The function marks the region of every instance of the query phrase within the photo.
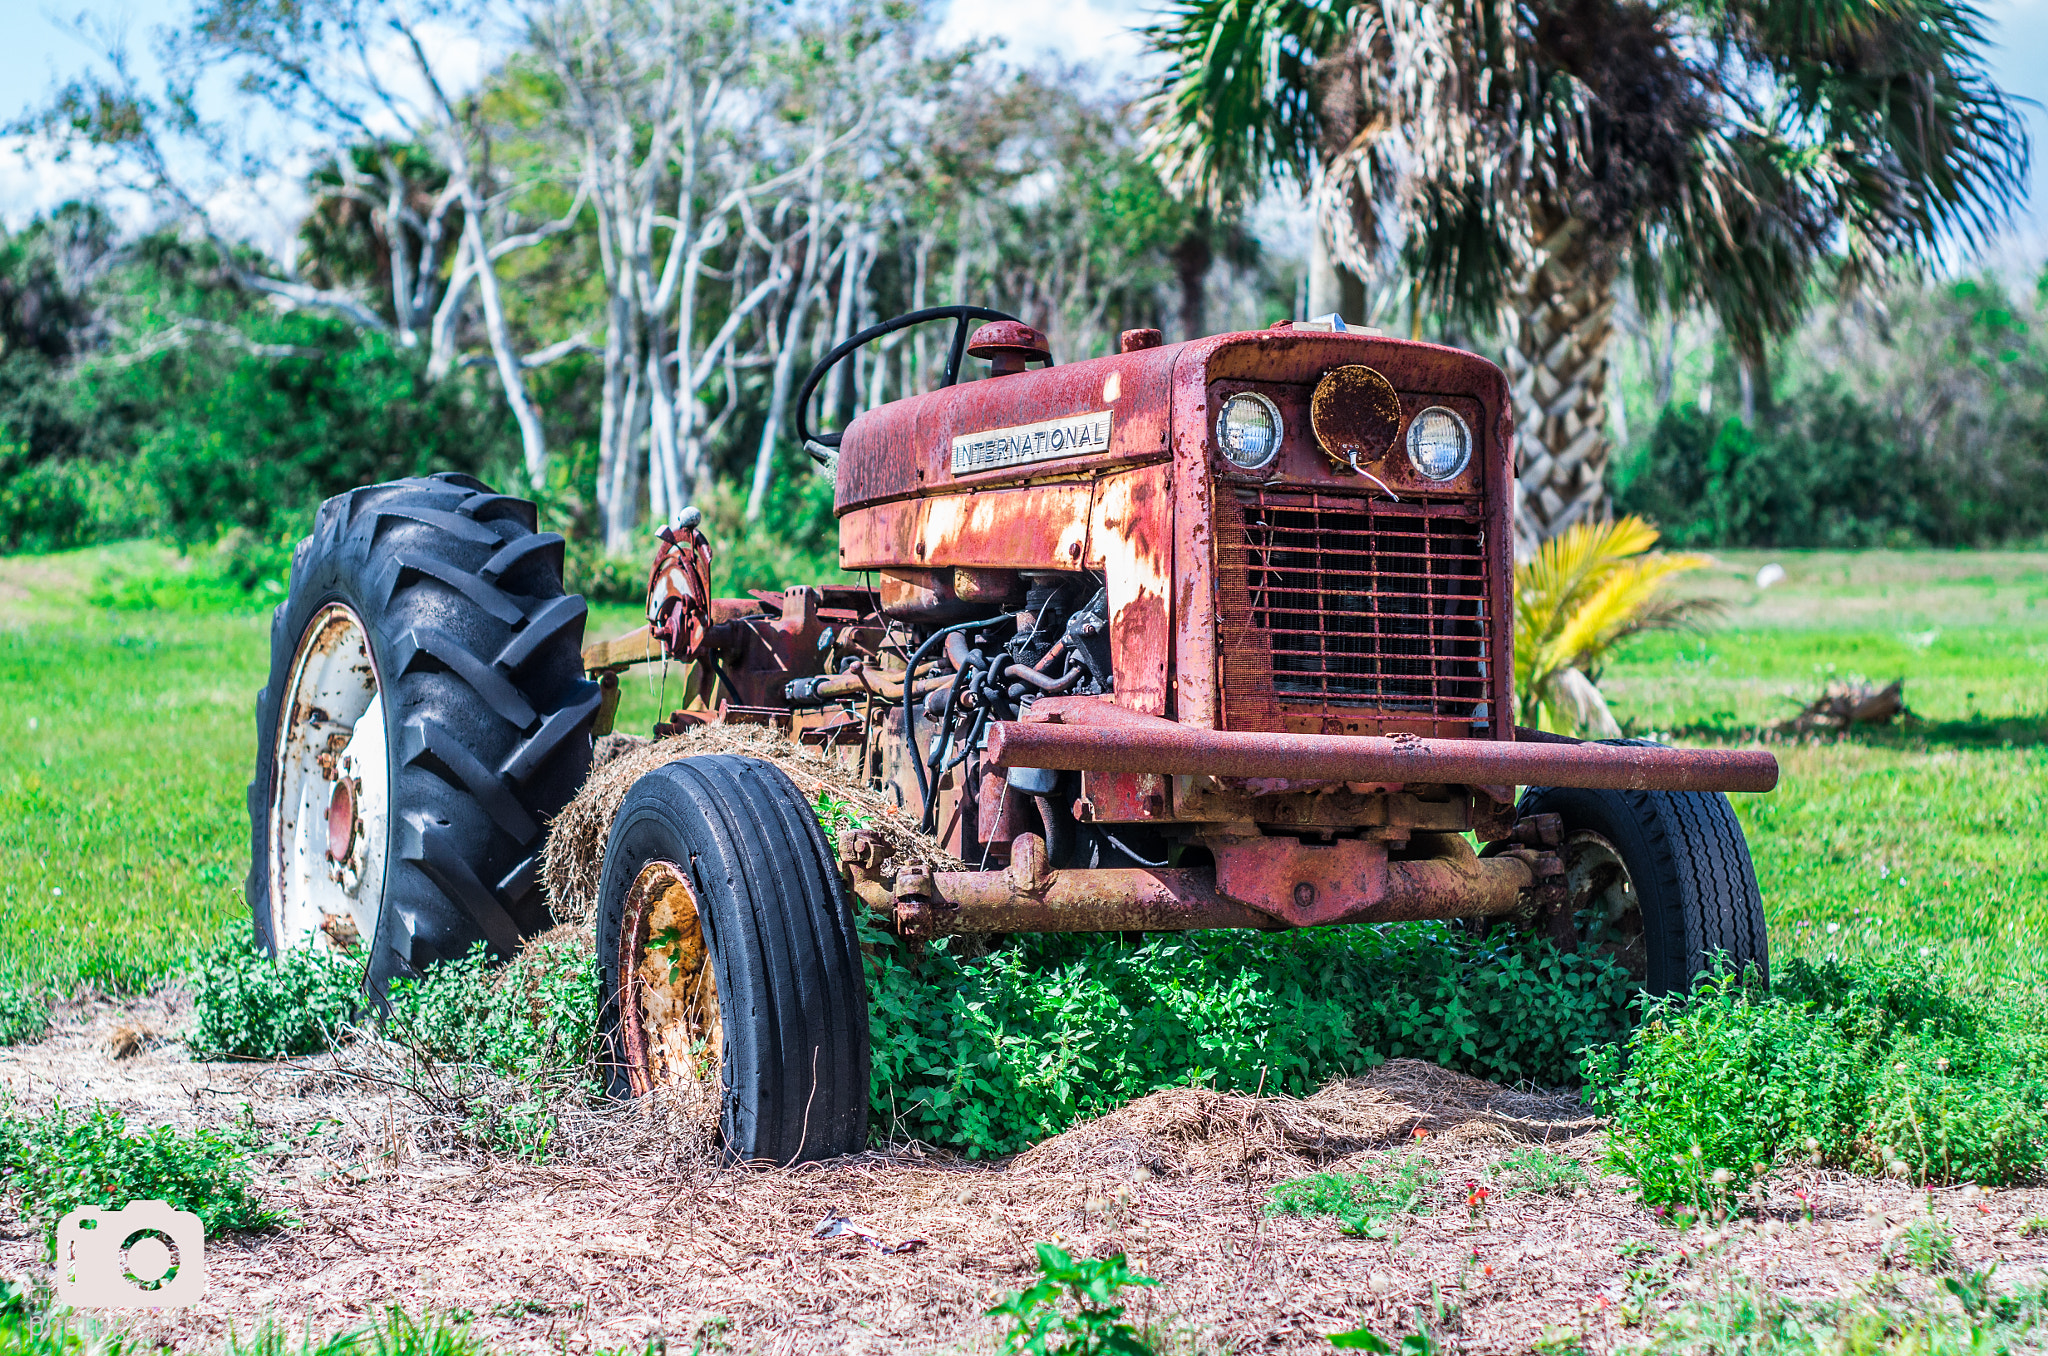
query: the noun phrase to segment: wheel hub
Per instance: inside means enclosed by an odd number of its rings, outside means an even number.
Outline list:
[[[1641,901],[1622,856],[1609,840],[1597,833],[1581,830],[1567,836],[1562,846],[1568,896],[1559,918],[1569,918],[1577,951],[1606,954],[1627,969],[1633,979],[1646,983],[1648,975],[1648,950]]]
[[[716,981],[696,895],[684,871],[674,863],[656,860],[644,867],[625,899],[617,960],[622,1046],[633,1094],[642,1096],[661,1086],[713,1077],[722,1065],[722,1025]]]
[[[279,950],[312,948],[352,956],[377,932],[383,897],[391,777],[382,691],[363,621],[351,608],[337,602],[322,609],[304,631],[282,697],[274,758],[275,774],[269,817],[272,933]]]

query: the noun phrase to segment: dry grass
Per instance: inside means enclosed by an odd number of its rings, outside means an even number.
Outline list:
[[[808,799],[826,792],[867,819],[869,829],[887,839],[901,861],[921,863],[935,869],[962,869],[964,864],[943,851],[932,836],[923,834],[885,798],[869,790],[842,765],[756,725],[703,725],[659,741],[611,735],[583,788],[552,822],[543,859],[543,877],[555,918],[571,921],[590,922],[602,876],[604,847],[617,809],[634,783],[651,770],[686,757],[731,753],[761,758],[780,767]]]
[[[769,1352],[990,1350],[995,1330],[982,1311],[1029,1276],[1038,1240],[1097,1255],[1122,1251],[1163,1284],[1137,1297],[1138,1317],[1170,1323],[1204,1351],[1327,1353],[1325,1334],[1366,1324],[1385,1334],[1411,1330],[1417,1308],[1448,1307],[1457,1350],[1520,1354],[1551,1326],[1582,1331],[1595,1351],[1642,1336],[1621,1321],[1631,1310],[1632,1270],[1657,1269],[1688,1285],[1701,1239],[1659,1226],[1598,1169],[1602,1136],[1570,1097],[1512,1091],[1404,1060],[1304,1099],[1232,1097],[1192,1088],[1156,1094],[1004,1163],[972,1163],[912,1145],[788,1171],[724,1168],[708,1150],[699,1109],[601,1108],[566,1133],[568,1161],[541,1166],[438,1152],[406,1094],[319,1059],[272,1065],[193,1065],[173,1045],[114,1061],[106,1038],[124,1022],[173,1031],[183,1016],[175,997],[70,1010],[50,1042],[0,1053],[0,1074],[24,1103],[108,1101],[139,1123],[221,1123],[247,1106],[284,1150],[266,1163],[266,1191],[300,1223],[272,1234],[215,1240],[209,1247],[210,1292],[199,1307],[134,1320],[138,1336],[193,1351],[270,1322],[325,1331],[364,1322],[388,1305],[472,1312],[481,1336],[506,1349],[579,1352],[719,1329],[734,1349]],[[1965,1265],[2000,1261],[2005,1285],[2041,1280],[2048,1238],[2021,1238],[2024,1221],[2048,1213],[2048,1190],[1928,1194],[1836,1172],[1774,1178],[1766,1226],[1732,1230],[1725,1263],[1800,1299],[1836,1294],[1872,1273],[1887,1235],[1930,1202],[1952,1221]],[[1430,1212],[1401,1222],[1397,1239],[1345,1238],[1331,1220],[1266,1214],[1273,1184],[1309,1171],[1383,1170],[1411,1153],[1427,1157],[1440,1177]],[[1540,1140],[1588,1169],[1584,1196],[1497,1196],[1473,1219],[1465,1190],[1506,1153]],[[20,1224],[0,1231],[0,1272],[41,1274],[40,1236]],[[814,1227],[835,1212],[888,1242],[924,1238],[919,1251],[888,1256],[856,1238],[812,1239]],[[1806,1189],[1815,1219],[1802,1221],[1793,1187]],[[1647,1257],[1623,1257],[1623,1244],[1645,1244]]]

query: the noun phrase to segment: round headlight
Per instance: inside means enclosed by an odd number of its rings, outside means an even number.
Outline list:
[[[1280,413],[1273,401],[1258,393],[1242,392],[1230,397],[1224,404],[1218,420],[1218,441],[1225,456],[1235,466],[1249,470],[1261,468],[1273,460],[1279,449],[1284,429]]]
[[[1450,409],[1436,405],[1419,412],[1411,422],[1406,440],[1409,459],[1419,473],[1435,482],[1449,480],[1463,471],[1469,463],[1471,452],[1471,435],[1463,419]]]

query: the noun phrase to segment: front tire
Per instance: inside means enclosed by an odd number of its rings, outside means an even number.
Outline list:
[[[642,1095],[672,1081],[716,1074],[720,1083],[722,1139],[732,1159],[786,1164],[859,1152],[866,1143],[870,1059],[866,983],[850,904],[812,808],[783,771],[760,759],[720,755],[679,760],[656,768],[635,782],[618,809],[607,844],[598,898],[597,937],[610,1090],[617,1096]]]
[[[1687,990],[1720,958],[1739,973],[1751,967],[1768,978],[1768,943],[1760,892],[1742,828],[1725,794],[1714,793],[1530,787],[1520,801],[1519,815],[1556,814],[1562,818],[1564,859],[1570,899],[1558,915],[1560,942],[1609,955],[1654,996]]]
[[[415,976],[484,942],[501,958],[551,922],[536,870],[547,821],[567,803],[587,774],[600,689],[581,675],[584,600],[562,593],[562,537],[538,531],[534,505],[496,494],[469,476],[446,474],[356,489],[322,504],[312,534],[295,552],[289,596],[273,615],[271,678],[259,697],[257,767],[249,791],[253,856],[246,890],[258,941],[271,952],[313,948],[361,961],[366,990],[382,998],[392,978]]]

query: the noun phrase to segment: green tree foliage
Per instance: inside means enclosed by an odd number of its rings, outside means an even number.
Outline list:
[[[496,473],[517,454],[508,418],[471,373],[430,382],[423,356],[326,313],[276,310],[234,287],[211,247],[156,235],[123,246],[87,229],[100,219],[87,209],[66,209],[6,240],[0,255],[0,550],[51,549],[155,531],[187,546],[213,542],[229,531],[273,549],[303,533],[319,500],[354,486],[433,469]]]
[[[1618,468],[1617,507],[1650,517],[1678,545],[1857,548],[1874,546],[1991,545],[2036,539],[2048,532],[2048,343],[2044,343],[2048,274],[2029,296],[2016,294],[1993,278],[1897,285],[1883,297],[1884,308],[1844,304],[1821,311],[1781,349],[1779,389],[1752,421],[1709,413],[1699,400],[1677,401],[1660,412],[1649,435]],[[1735,384],[1731,354],[1717,352],[1712,410],[1732,409]]]

